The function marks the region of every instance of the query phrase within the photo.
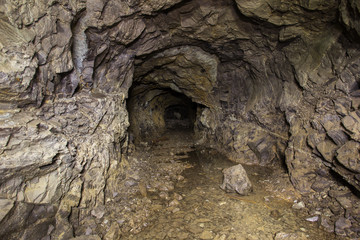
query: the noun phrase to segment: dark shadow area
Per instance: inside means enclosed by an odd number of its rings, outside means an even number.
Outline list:
[[[185,131],[190,134],[194,134],[194,124],[195,126],[198,105],[185,95],[168,88],[164,88],[154,85],[139,84],[131,88],[127,106],[129,114],[129,119],[130,125],[129,130],[131,137],[135,144],[142,142],[152,142],[160,138],[166,133],[173,131],[174,132]]]
[[[184,101],[180,104],[170,105],[165,109],[164,114],[165,125],[166,129],[171,130],[179,130],[184,129],[189,130],[194,128],[194,123],[196,119],[196,114],[197,104],[194,103],[189,99],[185,96],[180,94],[179,95],[178,97],[182,99]]]

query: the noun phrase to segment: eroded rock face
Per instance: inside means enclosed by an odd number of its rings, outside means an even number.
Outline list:
[[[161,120],[164,106],[176,104],[176,98],[162,98],[158,103],[160,109],[153,112],[145,106],[145,102],[168,88],[186,96],[199,106],[194,123],[198,142],[219,149],[235,162],[266,165],[285,161],[293,184],[302,193],[312,199],[310,206],[331,211],[325,223],[336,227],[338,233],[354,237],[354,231],[359,225],[358,206],[350,208],[343,196],[353,202],[357,198],[332,176],[334,172],[358,190],[360,178],[358,150],[360,142],[359,45],[360,32],[359,3],[355,0],[327,1],[247,1],[217,0],[107,1],[17,1],[3,0],[0,5],[0,184],[1,224],[8,223],[0,232],[0,237],[38,239],[50,234],[55,239],[71,239],[79,221],[90,215],[93,208],[106,204],[106,199],[117,191],[117,179],[123,175],[124,155],[128,140],[128,115],[126,107],[129,90],[132,85],[137,98],[132,99],[145,116],[151,116],[158,125],[149,124],[151,131],[158,132],[165,126]],[[37,210],[48,216],[49,221],[34,218],[31,226],[16,216],[37,216]],[[340,219],[346,209],[347,219]]]

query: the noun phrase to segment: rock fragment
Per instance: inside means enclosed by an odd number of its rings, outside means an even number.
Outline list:
[[[245,170],[241,164],[239,164],[228,168],[227,168],[223,170],[224,175],[223,184],[219,187],[222,189],[227,192],[235,192],[241,195],[248,195],[253,189],[252,190],[252,185],[249,179]]]

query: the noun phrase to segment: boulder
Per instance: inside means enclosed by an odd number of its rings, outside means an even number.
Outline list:
[[[241,164],[240,164],[227,168],[223,170],[224,176],[223,182],[220,188],[227,192],[235,192],[241,195],[248,195],[251,191],[252,193],[252,185],[249,179],[245,170]]]

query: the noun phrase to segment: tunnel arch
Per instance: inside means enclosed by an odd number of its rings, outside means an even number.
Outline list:
[[[218,101],[214,92],[217,82],[217,69],[219,61],[217,57],[205,51],[198,47],[185,45],[168,49],[155,53],[144,58],[135,59],[134,76],[133,84],[129,91],[128,108],[130,125],[129,130],[137,142],[151,138],[155,138],[169,130],[188,130],[193,133],[198,123],[203,110],[208,109],[213,112],[217,111]]]

